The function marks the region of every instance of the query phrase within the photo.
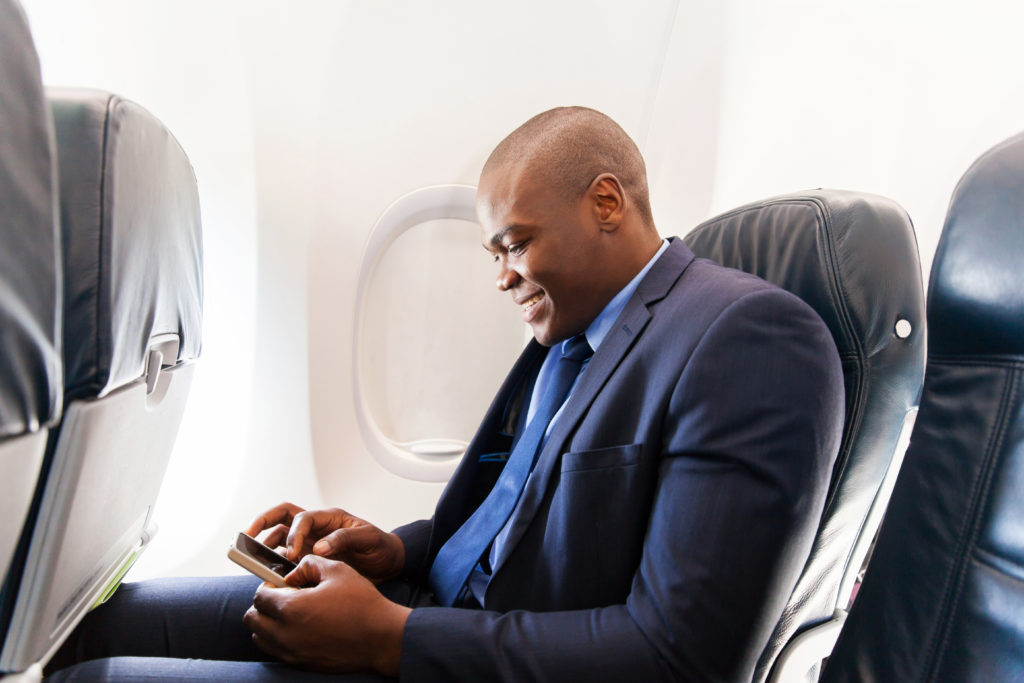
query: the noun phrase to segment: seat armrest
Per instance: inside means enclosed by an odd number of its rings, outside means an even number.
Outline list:
[[[800,633],[788,642],[778,657],[768,679],[768,683],[785,683],[802,680],[810,669],[830,655],[837,640],[847,616],[847,612],[838,608],[831,619],[816,625]]]

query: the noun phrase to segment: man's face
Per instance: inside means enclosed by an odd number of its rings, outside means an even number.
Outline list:
[[[593,321],[610,299],[600,227],[588,205],[587,199],[570,201],[523,173],[494,170],[483,178],[477,193],[477,211],[482,229],[482,242],[500,268],[497,283],[499,290],[510,292],[515,303],[521,307],[523,320],[530,325],[538,342],[549,346],[581,332]]]

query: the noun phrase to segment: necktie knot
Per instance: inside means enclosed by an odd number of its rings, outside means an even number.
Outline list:
[[[581,362],[590,357],[594,352],[587,340],[585,334],[581,333],[564,342],[562,348],[562,355],[563,359]]]

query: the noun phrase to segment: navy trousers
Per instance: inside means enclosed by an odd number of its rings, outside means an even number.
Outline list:
[[[46,681],[316,681],[339,680],[338,676],[305,671],[275,660],[257,648],[251,641],[251,633],[242,625],[242,616],[250,606],[261,579],[251,576],[160,579],[122,585],[107,603],[89,613],[47,666]],[[402,580],[383,584],[379,588],[389,599],[412,607],[436,604],[413,585]],[[366,683],[393,680],[370,674],[351,674],[339,678],[350,683]]]

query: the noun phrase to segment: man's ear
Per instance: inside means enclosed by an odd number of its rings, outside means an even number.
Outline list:
[[[587,197],[593,209],[595,217],[604,232],[615,232],[623,221],[626,207],[626,196],[619,181],[613,174],[603,173],[593,180],[587,192]]]

